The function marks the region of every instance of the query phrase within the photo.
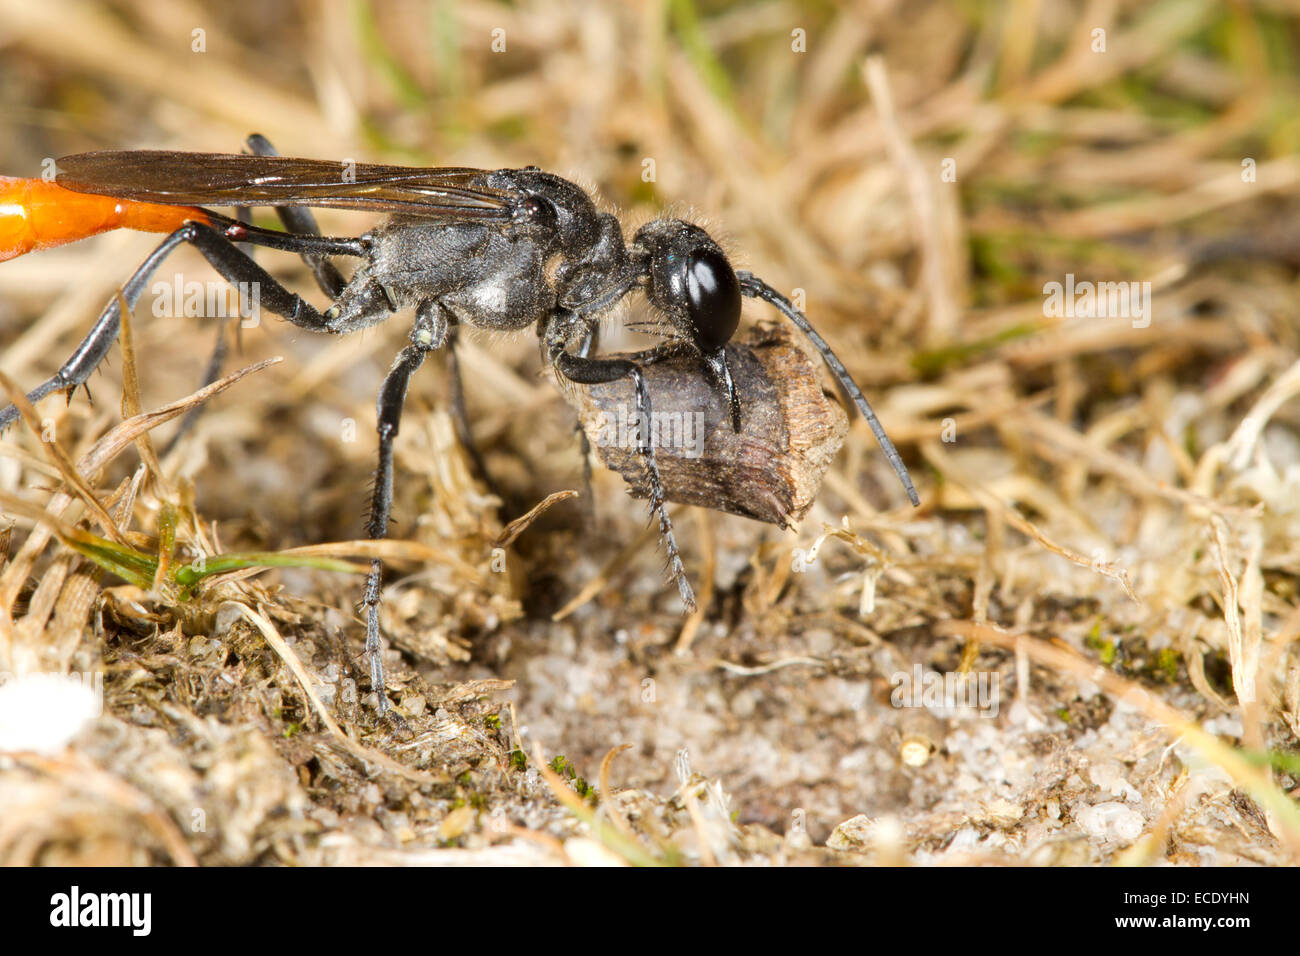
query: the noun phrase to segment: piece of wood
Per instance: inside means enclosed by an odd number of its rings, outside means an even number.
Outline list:
[[[685,355],[656,363],[644,370],[652,406],[650,430],[660,471],[669,501],[697,505],[787,527],[804,516],[818,492],[825,471],[842,444],[848,423],[841,405],[823,388],[822,368],[796,344],[795,330],[785,324],[755,326],[726,350],[741,406],[741,432],[733,432],[724,400],[704,376],[698,359]],[[648,498],[647,472],[639,455],[635,400],[631,379],[565,391],[587,436],[605,465],[623,476],[635,497]]]

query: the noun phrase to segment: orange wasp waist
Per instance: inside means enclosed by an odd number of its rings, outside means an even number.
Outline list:
[[[39,178],[14,178],[0,176],[0,262],[31,251],[48,248],[119,228],[153,232],[171,232],[188,221],[210,222],[210,216],[199,207],[148,203],[75,192]]]

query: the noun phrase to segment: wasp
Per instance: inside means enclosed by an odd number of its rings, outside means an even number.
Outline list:
[[[229,282],[258,288],[261,306],[301,329],[343,335],[375,325],[400,312],[413,314],[409,343],[398,353],[380,388],[377,403],[378,462],[366,531],[372,539],[386,537],[392,504],[393,451],[409,381],[430,353],[446,348],[452,356],[461,324],[498,332],[535,328],[545,360],[560,378],[579,386],[631,380],[638,421],[649,421],[653,407],[643,369],[668,357],[691,355],[739,432],[744,414],[724,349],[738,328],[744,296],[776,307],[810,340],[847,396],[867,420],[914,506],[920,502],[907,469],[861,391],[825,340],[789,300],[752,273],[734,270],[722,249],[704,229],[683,219],[660,217],[641,226],[627,242],[621,222],[575,183],[535,167],[489,170],[461,167],[420,168],[282,157],[261,135],[253,135],[247,153],[227,154],[150,150],[96,151],[59,158],[54,180],[0,178],[0,260],[121,227],[168,234],[106,306],[69,360],[27,395],[31,401],[83,385],[119,335],[122,302],[133,309],[163,260],[182,244],[194,247]],[[616,357],[599,355],[600,320],[638,291],[655,312],[661,345]],[[667,557],[667,574],[690,611],[696,602],[676,543],[653,444],[643,428],[636,448],[645,472],[649,507]],[[301,255],[332,304],[321,310],[276,280],[245,251],[252,245]],[[373,559],[364,589],[367,655],[379,713],[387,712],[379,619],[382,563]],[[360,237],[323,237],[310,208],[371,211],[386,218]],[[250,207],[274,207],[284,230],[254,226],[245,213]],[[18,411],[12,404],[0,411],[0,430],[13,423]],[[337,257],[358,261],[346,279],[334,261]],[[212,205],[241,211],[236,219],[211,210]]]

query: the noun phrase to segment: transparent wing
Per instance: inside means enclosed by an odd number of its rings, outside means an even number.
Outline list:
[[[234,206],[305,206],[395,213],[437,220],[508,221],[523,198],[520,194],[472,184],[488,171],[464,167],[421,168],[241,154],[196,153],[161,150],[107,150],[71,155],[57,161],[57,184],[73,191],[160,204]]]

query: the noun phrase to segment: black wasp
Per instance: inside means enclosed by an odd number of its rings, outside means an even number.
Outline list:
[[[367,529],[370,538],[386,537],[392,500],[393,447],[410,378],[431,351],[453,347],[459,324],[500,331],[536,326],[545,358],[558,376],[580,386],[631,378],[638,422],[651,421],[651,399],[641,369],[669,355],[695,354],[703,375],[721,393],[737,431],[743,414],[723,349],[738,327],[743,296],[767,300],[806,334],[873,430],[914,506],[919,500],[906,469],[857,385],[822,337],[786,298],[751,273],[734,271],[722,249],[702,228],[680,219],[658,218],[641,227],[627,243],[617,217],[598,210],[590,195],[574,183],[539,169],[412,168],[279,157],[265,137],[252,136],[249,154],[210,154],[169,151],[99,151],[60,158],[54,187],[39,180],[1,180],[0,259],[119,226],[170,233],[121,289],[127,306],[134,308],[162,259],[183,243],[191,244],[231,283],[257,283],[262,305],[302,329],[337,334],[356,332],[408,309],[415,314],[409,344],[401,350],[381,386],[377,403],[379,458]],[[657,314],[663,346],[608,358],[597,356],[600,320],[634,290],[642,291]],[[120,329],[119,303],[114,299],[61,370],[30,393],[31,401],[81,385],[108,352]],[[240,248],[241,242],[298,253],[333,304],[322,312],[278,282]],[[639,448],[668,561],[668,574],[688,609],[696,606],[667,514],[664,489],[647,429],[641,429]],[[380,714],[387,710],[378,613],[382,565],[373,559],[365,587],[366,649]],[[308,207],[365,210],[389,214],[378,227],[357,238],[323,237]],[[253,227],[244,210],[259,206],[275,207],[286,231]],[[361,261],[346,280],[332,261],[336,255]],[[0,430],[17,419],[14,405],[0,411]],[[205,206],[236,207],[244,218],[228,218]]]

